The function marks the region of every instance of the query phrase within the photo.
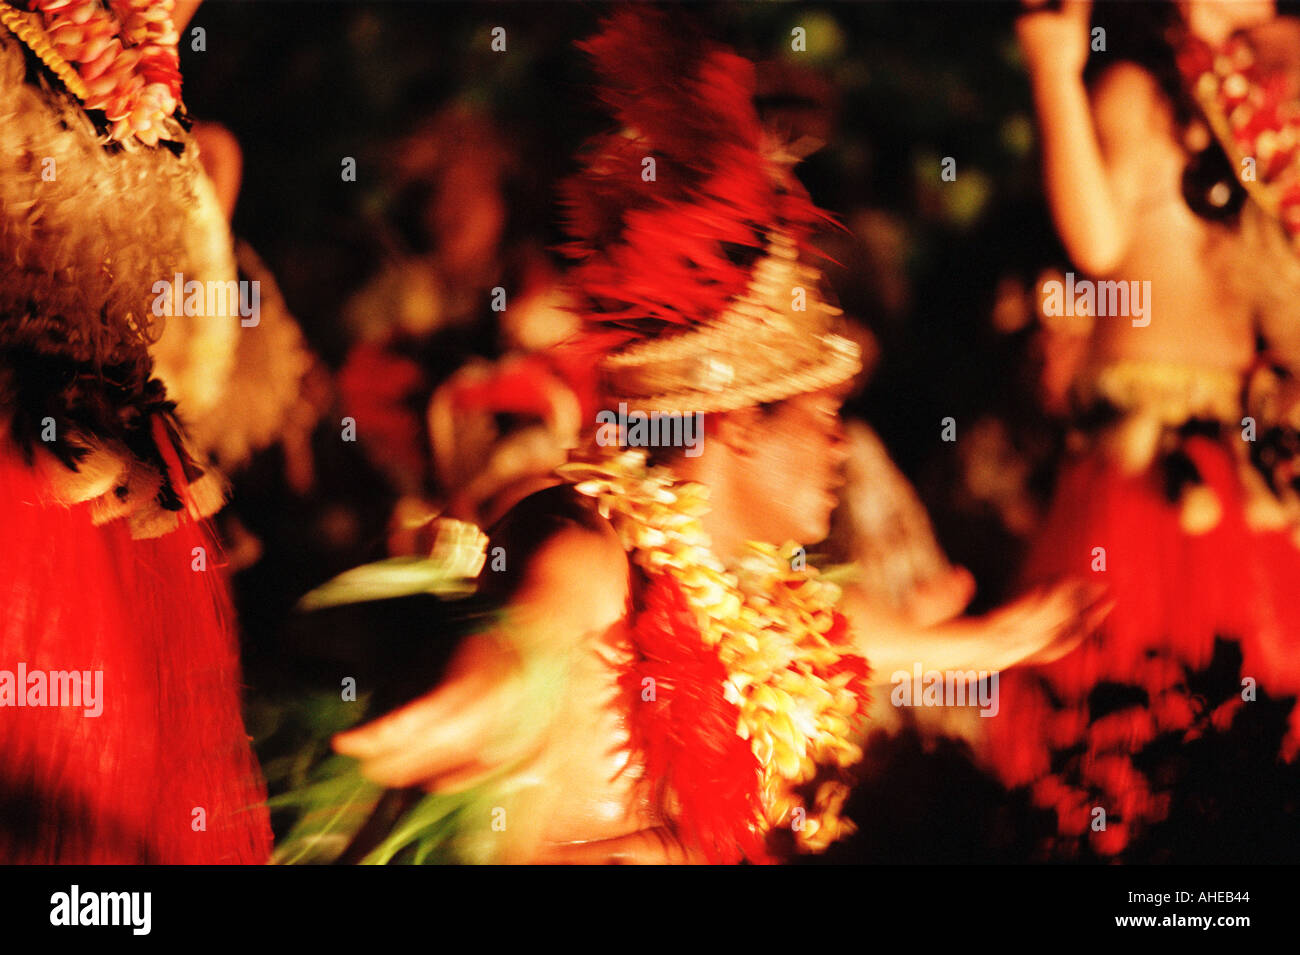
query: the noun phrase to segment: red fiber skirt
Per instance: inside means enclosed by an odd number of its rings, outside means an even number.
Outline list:
[[[264,787],[241,720],[237,648],[231,605],[216,546],[205,526],[190,522],[160,539],[133,540],[124,519],[95,527],[84,505],[68,508],[51,501],[40,477],[8,446],[0,444],[0,671],[28,671],[102,671],[102,712],[96,717],[70,706],[0,705],[0,863],[262,863],[270,857],[271,837]],[[192,570],[194,547],[206,548],[207,572]]]
[[[1036,804],[1055,809],[1062,837],[1088,836],[1094,850],[1105,855],[1123,850],[1136,830],[1165,816],[1168,799],[1135,768],[1131,756],[1159,734],[1181,733],[1186,739],[1208,727],[1225,728],[1242,702],[1239,695],[1211,712],[1187,690],[1186,677],[1210,663],[1216,637],[1238,640],[1243,658],[1241,673],[1273,696],[1295,695],[1300,686],[1300,554],[1287,533],[1254,531],[1245,523],[1243,491],[1231,452],[1214,440],[1192,436],[1179,445],[1218,500],[1222,516],[1212,529],[1193,535],[1180,524],[1180,507],[1167,500],[1159,468],[1125,476],[1099,451],[1070,463],[1062,474],[1054,505],[1026,566],[1028,584],[1075,576],[1105,582],[1115,606],[1101,631],[1053,665],[1011,670],[1000,678],[1000,717],[990,722],[990,754],[995,770],[1007,786],[1030,785]],[[1103,682],[1124,688],[1099,712],[1093,692]],[[1294,709],[1284,755],[1292,756],[1300,726]],[[1096,826],[1098,807],[1106,811],[1104,830]]]

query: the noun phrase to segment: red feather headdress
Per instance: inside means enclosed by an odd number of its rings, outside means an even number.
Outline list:
[[[618,129],[594,137],[584,149],[582,171],[562,185],[561,196],[571,241],[562,248],[576,263],[569,278],[584,318],[591,322],[587,343],[602,352],[648,339],[661,338],[713,323],[751,285],[755,263],[778,234],[803,251],[814,226],[834,220],[816,208],[791,170],[794,160],[764,129],[754,103],[754,64],[679,22],[683,13],[639,5],[616,10],[603,24],[602,31],[579,46],[591,56],[600,81],[599,94],[618,122]]]

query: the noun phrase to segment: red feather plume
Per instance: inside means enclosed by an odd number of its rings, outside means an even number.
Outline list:
[[[738,736],[739,709],[723,696],[727,672],[713,649],[705,645],[691,606],[675,580],[667,575],[656,575],[649,585],[644,607],[632,632],[637,655],[620,680],[629,701],[631,747],[642,756],[648,778],[662,781],[678,832],[687,846],[702,851],[712,864],[734,864],[745,858],[752,862],[769,862],[763,838],[755,826],[760,822],[759,765],[748,742]]]
[[[679,23],[687,14],[639,5],[619,8],[603,22],[602,31],[579,46],[593,58],[601,96],[620,128],[594,137],[583,150],[584,169],[561,186],[561,200],[571,241],[561,248],[576,261],[569,277],[583,316],[594,324],[590,344],[601,349],[711,321],[749,284],[752,263],[770,232],[779,230],[804,243],[815,225],[833,220],[815,207],[785,161],[776,160],[754,103],[754,64],[706,38],[695,25]],[[646,158],[655,159],[655,179],[643,179]]]

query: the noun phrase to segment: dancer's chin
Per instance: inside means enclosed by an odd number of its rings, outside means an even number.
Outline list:
[[[830,506],[823,509],[806,521],[800,529],[801,533],[790,536],[802,546],[807,546],[818,543],[826,539],[830,532],[831,514],[835,506],[834,501]]]

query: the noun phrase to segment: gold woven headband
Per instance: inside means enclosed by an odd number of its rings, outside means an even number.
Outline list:
[[[768,248],[756,264],[750,285],[715,322],[671,337],[642,342],[608,356],[601,364],[602,389],[608,399],[626,402],[632,409],[669,414],[722,412],[815,391],[845,382],[861,369],[859,345],[833,331],[833,321],[842,311],[822,301],[817,292],[821,276],[817,269],[800,262],[796,242],[779,233],[769,239]]]

